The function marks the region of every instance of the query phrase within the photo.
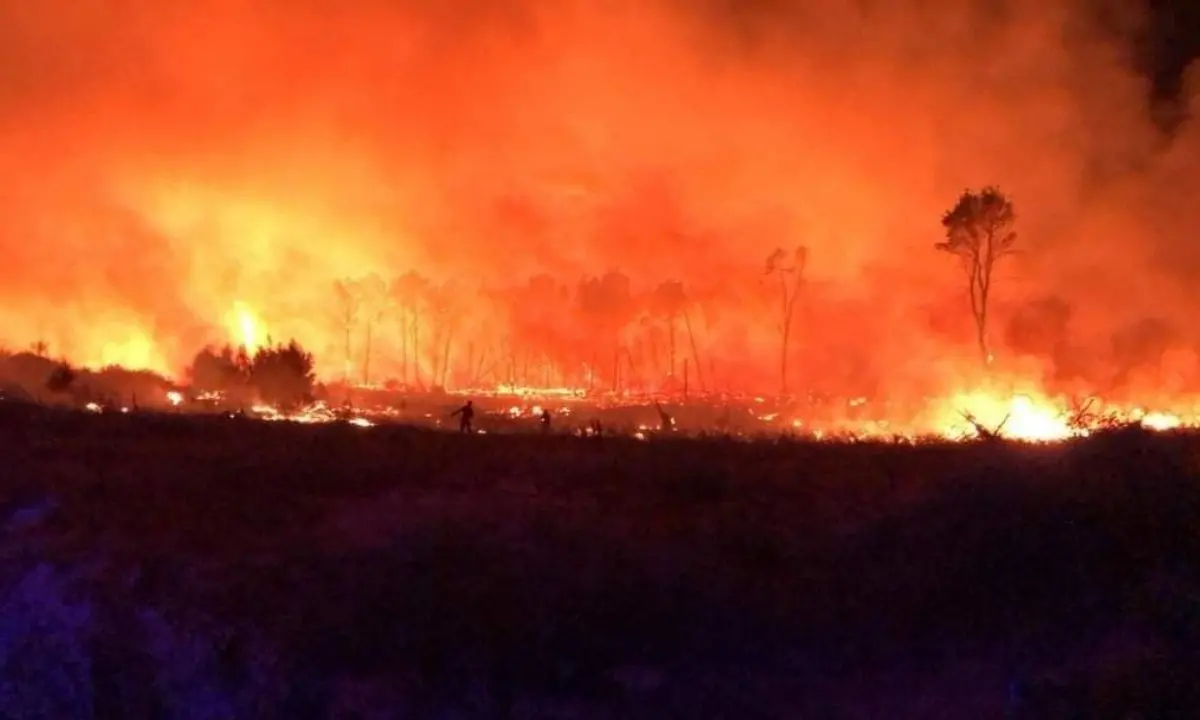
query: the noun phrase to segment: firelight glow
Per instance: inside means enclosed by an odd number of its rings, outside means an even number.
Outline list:
[[[1163,128],[1128,43],[1144,18],[1096,16],[1088,3],[1008,2],[1000,15],[981,3],[844,2],[682,3],[675,0],[531,0],[460,4],[235,0],[114,4],[105,0],[0,0],[0,73],[24,80],[0,90],[1,344],[14,351],[44,342],[52,355],[90,366],[117,364],[183,378],[196,351],[209,344],[260,345],[294,338],[315,356],[321,380],[397,381],[416,390],[544,386],[576,394],[812,395],[889,400],[904,408],[879,423],[937,428],[961,425],[963,410],[1021,436],[1063,436],[1061,398],[1100,396],[1113,407],[1144,408],[1146,425],[1185,424],[1200,390],[1199,257],[1191,240],[1200,231],[1199,86],[1194,69],[1183,77],[1178,128]],[[962,272],[935,249],[942,216],[963,188],[997,184],[1015,199],[1019,251],[999,269],[988,318],[992,353],[985,367],[974,346]],[[787,357],[782,359],[779,285],[762,275],[767,256],[803,245],[808,258]],[[340,300],[333,285],[351,279],[357,291]]]
[[[234,305],[227,322],[230,328],[230,332],[235,344],[245,348],[248,353],[252,354],[262,346],[261,325],[253,312],[245,303],[238,301]]]

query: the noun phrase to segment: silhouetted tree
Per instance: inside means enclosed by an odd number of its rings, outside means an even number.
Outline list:
[[[781,313],[778,329],[781,335],[780,395],[788,395],[788,373],[790,342],[796,305],[804,279],[807,260],[807,248],[799,245],[790,255],[781,248],[775,249],[766,260],[766,276],[776,276],[780,287]]]
[[[349,383],[353,355],[352,346],[352,335],[359,322],[362,308],[362,289],[359,281],[348,278],[334,282],[334,289],[336,304],[335,310],[336,319],[344,337],[344,380]]]
[[[426,296],[431,325],[433,352],[432,382],[436,387],[446,387],[453,340],[464,310],[463,287],[452,278],[441,285],[428,288]]]
[[[527,279],[524,285],[494,292],[494,302],[507,309],[507,327],[502,340],[498,363],[504,368],[503,375],[509,383],[549,385],[551,377],[557,377],[565,365],[572,365],[567,359],[578,346],[566,335],[571,309],[569,289],[547,274],[538,274]]]
[[[667,330],[669,366],[668,374],[673,390],[677,384],[677,350],[676,336],[678,325],[682,323],[687,334],[693,360],[695,364],[698,380],[703,384],[701,364],[688,310],[689,299],[682,283],[678,281],[668,281],[658,285],[652,294],[651,303],[654,314],[666,322]]]
[[[951,253],[959,258],[968,279],[970,306],[976,329],[976,339],[985,363],[992,361],[988,340],[988,312],[996,264],[1004,257],[1012,253],[1017,236],[1014,230],[1015,213],[1012,201],[997,187],[989,186],[978,192],[964,191],[953,208],[944,214],[942,221],[946,239],[935,246],[940,251]]]
[[[361,319],[365,331],[363,359],[362,363],[363,383],[370,384],[370,369],[373,356],[375,330],[385,317],[388,301],[388,286],[381,277],[375,274],[370,274],[358,281]]]
[[[407,385],[410,381],[417,385],[421,385],[420,362],[420,325],[428,299],[429,281],[415,271],[409,271],[393,280],[389,288],[389,293],[394,313],[399,325],[402,357],[402,382]],[[412,371],[410,377],[410,358]]]
[[[249,380],[263,401],[285,408],[293,408],[311,400],[314,383],[314,357],[293,340],[287,344],[261,348],[255,353],[250,366]]]
[[[578,293],[579,309],[589,330],[596,333],[600,344],[610,344],[613,354],[612,389],[620,390],[619,362],[621,346],[620,331],[629,320],[633,304],[629,278],[620,272],[609,272],[600,278],[593,278],[581,284]],[[595,361],[593,361],[593,374],[595,374]]]
[[[57,365],[47,378],[46,385],[47,389],[52,392],[57,393],[67,392],[71,387],[77,376],[77,372],[65,362]]]
[[[686,299],[682,283],[675,281],[670,281],[659,284],[651,294],[651,306],[653,315],[663,321],[666,325],[668,352],[668,366],[667,375],[673,390],[676,382],[677,363],[676,338],[676,331],[680,315],[683,311]]]
[[[188,372],[192,388],[201,392],[227,392],[236,384],[244,380],[244,376],[248,369],[249,361],[242,349],[242,359],[243,365],[239,367],[238,357],[230,346],[226,345],[219,350],[211,346],[205,348],[198,352],[192,362]]]
[[[38,340],[31,344],[30,351],[35,355],[44,358],[49,356],[49,344],[43,340]]]

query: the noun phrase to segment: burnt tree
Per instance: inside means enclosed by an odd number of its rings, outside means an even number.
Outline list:
[[[788,395],[788,371],[791,336],[796,305],[804,279],[804,274],[807,262],[807,248],[799,245],[790,255],[781,248],[774,250],[767,258],[765,275],[776,277],[780,289],[781,311],[778,329],[781,335],[780,388],[781,397]]]
[[[1013,203],[998,187],[990,186],[977,192],[968,190],[963,192],[954,206],[941,218],[946,240],[936,244],[935,249],[955,255],[960,261],[967,278],[969,301],[976,332],[976,340],[985,364],[990,363],[992,356],[988,341],[989,303],[993,287],[995,268],[1001,259],[1011,254],[1017,237],[1014,230],[1015,218]]]

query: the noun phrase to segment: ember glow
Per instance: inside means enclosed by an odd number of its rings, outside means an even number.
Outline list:
[[[1154,428],[1187,424],[1189,397],[1200,396],[1196,234],[1200,229],[1200,133],[1192,119],[1168,128],[1158,120],[1168,104],[1188,118],[1200,105],[1195,72],[1185,73],[1179,98],[1152,100],[1134,50],[1143,14],[1091,16],[1088,3],[996,3],[832,2],[710,3],[529,0],[507,3],[270,2],[261,0],[135,3],[0,0],[0,72],[20,80],[0,89],[0,245],[6,261],[0,292],[0,342],[14,350],[45,342],[51,353],[87,366],[121,365],[181,378],[197,349],[214,342],[248,347],[294,338],[314,353],[320,378],[540,398],[548,405],[574,397],[818,394],[895,401],[907,410],[871,420],[837,418],[837,427],[970,433],[963,412],[1014,437],[1059,438],[1072,434],[1061,398],[1100,396]],[[998,276],[989,323],[994,359],[983,368],[975,351],[961,273],[935,250],[941,216],[963,188],[995,183],[1014,197],[1019,249]],[[781,382],[780,285],[762,269],[776,248],[807,247],[787,359],[789,381]],[[778,423],[814,427],[815,419],[780,416]]]

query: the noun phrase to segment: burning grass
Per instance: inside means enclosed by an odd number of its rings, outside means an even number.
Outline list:
[[[17,677],[115,717],[206,702],[230,716],[323,717],[384,707],[416,715],[456,712],[465,717],[996,717],[1007,709],[1024,718],[1068,708],[1092,716],[1127,716],[1195,706],[1200,588],[1200,439],[1186,431],[1152,432],[1132,425],[1064,443],[817,443],[782,436],[755,443],[730,437],[704,439],[504,435],[460,436],[395,425],[257,422],[242,417],[70,412],[0,403],[0,448],[10,469],[3,480],[5,613],[33,614],[0,651],[5,680]],[[34,692],[2,696],[10,717],[48,712]],[[50,632],[56,642],[21,645]]]

